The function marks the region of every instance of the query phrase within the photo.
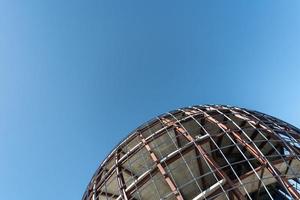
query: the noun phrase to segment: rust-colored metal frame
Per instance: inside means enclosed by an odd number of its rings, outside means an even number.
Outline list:
[[[224,199],[242,199],[251,198],[251,196],[242,182],[230,164],[228,160],[221,150],[222,146],[221,144],[225,135],[232,141],[234,145],[228,148],[227,153],[233,153],[235,146],[249,164],[252,170],[243,177],[244,178],[253,174],[259,179],[256,197],[260,194],[260,188],[264,188],[265,192],[272,198],[272,194],[267,188],[263,181],[263,176],[265,169],[270,172],[287,195],[294,199],[300,199],[299,188],[290,183],[290,178],[286,175],[290,170],[293,174],[292,179],[297,183],[300,176],[296,169],[290,167],[292,160],[299,160],[300,150],[297,146],[286,140],[280,136],[280,131],[295,142],[300,144],[300,131],[292,126],[275,118],[257,112],[239,108],[219,105],[212,105],[208,106],[197,106],[180,109],[161,116],[133,132],[130,136],[117,146],[104,161],[94,175],[86,191],[83,196],[82,200],[115,199],[122,199],[126,200],[135,199],[133,195],[135,193],[157,173],[161,174],[166,184],[176,199],[181,200],[185,199],[181,191],[182,189],[172,177],[166,167],[184,155],[194,150],[200,176],[204,176],[203,161],[209,168],[210,174],[214,176],[215,180],[224,182],[224,184],[219,184],[217,190],[209,194],[200,197],[204,199],[214,198],[219,194],[224,194]],[[149,144],[169,131],[174,131],[175,139],[177,150],[160,159],[159,158]],[[127,168],[123,164],[133,156],[138,153],[142,149],[146,149],[154,165],[141,175],[137,175],[133,169]],[[204,144],[210,144],[210,151],[215,147],[221,153],[229,168],[234,171],[235,180],[231,180],[228,175],[218,163],[210,152],[207,152],[203,147]],[[193,119],[205,134],[195,138],[185,128],[183,124]],[[103,189],[110,179],[116,179],[118,187],[118,193],[112,193]],[[210,123],[218,127],[222,131],[212,134],[204,128],[205,123]],[[259,162],[261,166],[254,168],[243,152],[247,152]],[[280,162],[285,163],[287,167],[284,173],[277,169],[274,164]],[[206,178],[201,178],[203,187],[198,189],[202,192],[200,195],[205,194],[205,188],[209,187]],[[264,140],[258,145],[252,141],[260,135]],[[280,156],[280,159],[270,161],[267,157],[274,154]],[[250,136],[242,129],[246,126],[250,127],[253,132]],[[260,149],[264,149],[267,144],[272,147],[265,155]],[[153,129],[151,135],[146,137],[142,134],[148,129]],[[283,155],[277,150],[283,148],[290,153],[287,155]],[[123,149],[135,140],[137,140],[133,147],[127,150]],[[128,177],[132,178],[131,184],[126,183],[124,173]],[[234,125],[233,131],[225,124],[229,122]],[[183,136],[186,141],[184,146],[179,138]],[[110,161],[114,161],[114,163],[107,167]],[[256,172],[260,170],[260,175]],[[194,177],[196,181],[199,177]],[[236,121],[239,120],[240,124]]]

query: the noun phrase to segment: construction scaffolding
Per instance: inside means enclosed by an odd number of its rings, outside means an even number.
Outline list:
[[[300,130],[293,126],[274,117],[256,111],[223,105],[203,105],[183,108],[161,115],[144,124],[135,130],[110,153],[97,170],[83,195],[82,200],[102,200],[106,199],[131,200],[175,199],[179,200],[188,199],[198,200],[203,199],[215,199],[219,200],[228,199],[300,199]]]

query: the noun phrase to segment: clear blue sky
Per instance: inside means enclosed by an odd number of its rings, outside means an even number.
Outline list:
[[[21,200],[73,200],[80,199],[92,175],[104,157],[123,137],[140,124],[161,113],[180,107],[195,104],[229,104],[258,110],[281,118],[299,127],[300,123],[300,1],[186,1],[98,0],[73,1],[51,0],[0,0],[0,199]]]

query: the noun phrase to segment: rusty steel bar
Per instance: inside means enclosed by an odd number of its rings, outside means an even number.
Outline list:
[[[283,141],[285,145],[289,150],[294,152],[294,154],[299,156],[300,154],[300,149],[297,148],[289,144],[280,137],[276,132],[271,129],[262,121],[256,117],[254,115],[243,110],[240,111],[244,113],[245,113],[258,120],[258,123],[253,120],[252,120],[245,116],[242,116],[233,112],[232,113],[237,117],[241,119],[245,120],[252,126],[256,128],[261,128],[267,132],[268,132],[268,135],[276,140],[281,141]]]
[[[167,124],[165,125],[173,125],[178,132],[182,134],[185,138],[191,142],[193,142],[196,148],[201,155],[214,170],[216,170],[218,176],[223,179],[226,180],[227,184],[229,184],[233,189],[234,185],[230,178],[222,171],[218,165],[207,153],[201,146],[201,145],[196,144],[196,143],[192,136],[186,131],[175,123],[170,120],[164,118],[161,120]],[[233,191],[235,195],[238,199],[245,200],[247,200],[246,199],[239,190],[240,189],[234,189]]]
[[[226,131],[231,133],[231,134],[242,146],[246,147],[247,151],[252,155],[262,164],[266,166],[266,170],[267,168],[271,174],[276,178],[278,182],[282,184],[292,196],[296,199],[300,199],[300,195],[296,189],[291,185],[285,177],[282,177],[280,171],[276,168],[271,165],[271,164],[264,156],[256,146],[253,146],[247,143],[239,134],[235,132],[230,130],[227,126],[215,119],[205,112],[204,113],[207,117],[207,119],[214,123],[221,128],[222,128]]]
[[[176,186],[174,182],[165,170],[161,163],[160,164],[159,160],[155,154],[152,150],[150,146],[145,139],[141,133],[140,132],[139,136],[141,139],[146,149],[150,154],[150,156],[153,161],[156,165],[159,171],[164,178],[164,179],[169,186],[171,190],[175,195],[177,200],[183,200],[183,198],[179,190]]]
[[[194,143],[191,143],[187,144],[183,147],[177,150],[179,151],[174,154],[173,152],[171,156],[170,155],[166,156],[163,162],[161,162],[162,166],[164,167],[172,163],[176,160],[182,156],[180,155],[184,155],[186,154],[195,148],[193,144]],[[142,177],[138,177],[137,181],[136,183],[138,188],[142,186],[146,179],[147,180],[151,177],[151,173],[152,175],[157,173],[158,172],[158,168],[156,167],[151,170],[151,171],[141,178]],[[201,143],[200,144],[208,142],[208,138],[205,138],[200,141],[197,141],[197,143]],[[136,188],[130,188],[128,191],[128,193],[132,193]]]
[[[299,199],[300,191],[298,187],[300,174],[300,145],[300,130],[285,122],[259,112],[234,107],[219,105],[206,105],[202,106],[193,106],[176,110],[157,117],[140,126],[125,139],[115,147],[95,172],[83,195],[82,200],[94,200],[104,198],[122,200],[134,199],[142,194],[140,190],[150,181],[154,183],[156,193],[163,198],[174,197],[178,199],[195,199],[193,200],[220,198],[234,199],[267,197],[274,198],[276,194],[275,187],[279,188],[288,198]],[[147,150],[147,161],[153,160],[154,164],[149,169],[139,168],[140,162],[144,157],[140,150]],[[188,181],[180,179],[182,175],[174,174],[173,170],[184,164],[182,169],[184,173],[190,173],[191,177]],[[156,196],[151,196],[148,190],[143,190],[144,200],[156,199]],[[157,149],[152,146],[152,141],[158,141]],[[156,179],[157,174],[164,179],[158,183]],[[159,151],[165,156],[157,158]],[[166,139],[163,135],[168,135],[172,140]],[[181,196],[176,196],[176,192],[180,192]],[[164,184],[162,189],[157,184]],[[270,182],[265,178],[272,178]],[[190,163],[184,160],[189,159]],[[178,179],[173,179],[173,175]],[[274,187],[269,187],[271,183]],[[213,191],[210,190],[213,185]],[[189,192],[192,187],[193,191]]]

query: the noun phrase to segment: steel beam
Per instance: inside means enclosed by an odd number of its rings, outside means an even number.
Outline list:
[[[139,134],[139,136],[141,139],[146,149],[149,153],[151,158],[156,165],[156,166],[166,182],[171,190],[175,195],[177,200],[183,200],[183,198],[179,190],[174,182],[168,174],[162,165],[159,161],[158,157],[157,157],[153,151],[150,146],[145,139],[142,134]]]
[[[201,145],[197,144],[191,135],[181,127],[175,123],[170,120],[163,118],[162,121],[167,125],[173,125],[177,131],[183,135],[188,141],[193,142],[196,148],[203,158],[204,159],[205,159],[212,169],[216,171],[217,174],[221,180],[224,179],[228,185],[229,184],[233,189],[234,187],[234,185],[230,178],[228,177],[226,173],[223,172],[215,161],[211,158],[210,157],[207,152],[203,149]],[[239,190],[240,189],[235,188],[233,191],[233,192],[238,199],[244,200],[246,199]]]
[[[242,138],[242,136],[234,131],[230,131],[230,129],[225,125],[209,115],[205,111],[204,113],[210,121],[214,123],[218,126],[226,131],[231,133],[231,134],[236,140],[240,144],[245,147],[247,151],[257,159],[261,164],[266,166],[266,169],[270,171],[270,172],[277,180],[288,191],[292,197],[296,199],[300,199],[300,195],[298,191],[291,185],[285,177],[281,175],[280,171],[273,166],[272,165],[265,157],[257,147],[248,143],[247,141]]]

